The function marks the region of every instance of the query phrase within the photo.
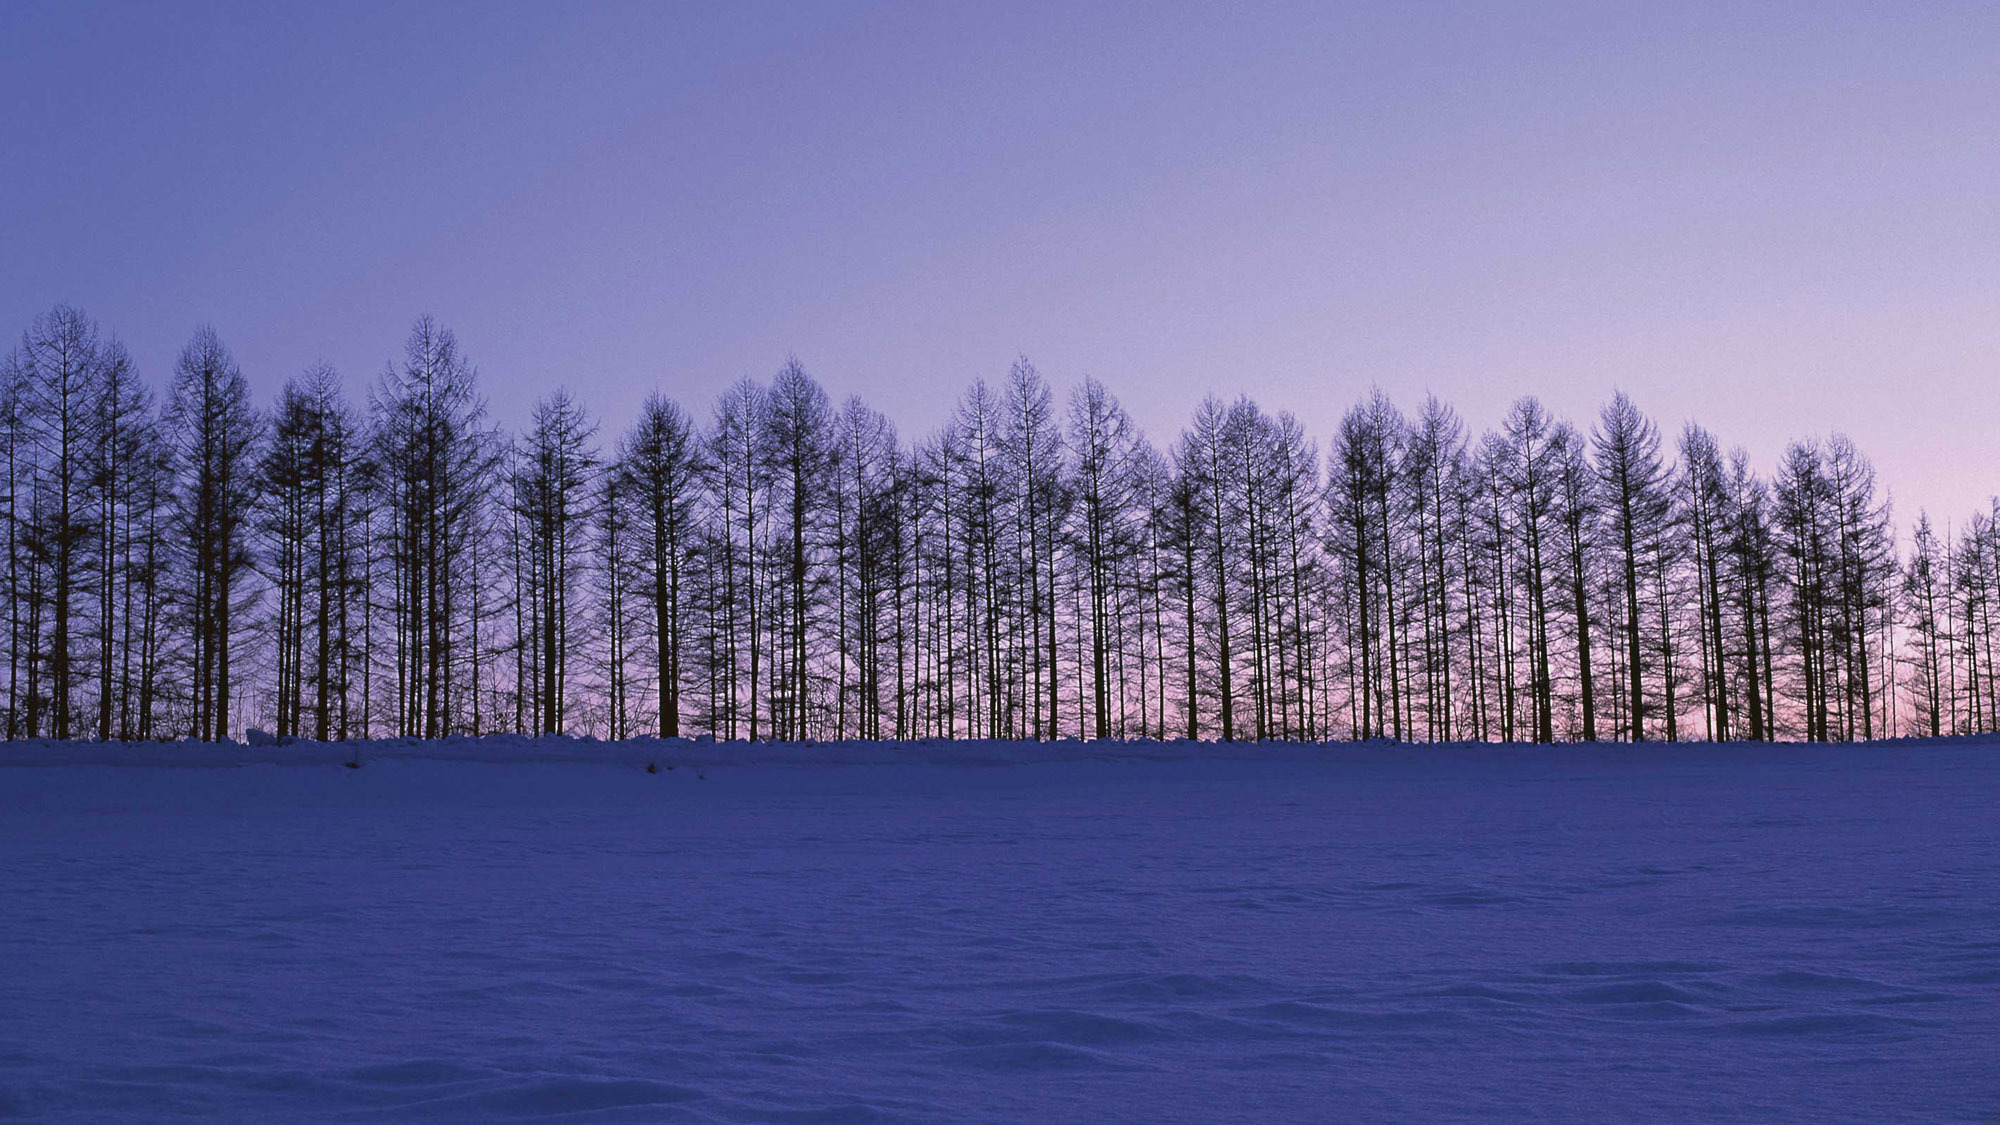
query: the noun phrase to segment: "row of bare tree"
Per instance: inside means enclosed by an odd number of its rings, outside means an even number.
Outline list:
[[[1103,385],[1088,379],[1061,401],[1025,359],[997,386],[974,381],[945,427],[914,442],[856,398],[837,406],[797,362],[727,390],[702,420],[657,396],[608,448],[586,411],[564,390],[546,397],[517,439],[489,425],[473,370],[452,333],[424,318],[358,409],[330,367],[305,371],[260,411],[227,348],[206,328],[183,349],[160,407],[124,349],[78,310],[60,306],[31,325],[0,371],[0,452],[10,603],[3,702],[7,737],[221,739],[252,725],[317,740],[511,731],[746,738],[1169,737],[1446,740],[1843,739],[1988,731],[2000,724],[1993,623],[2000,594],[2000,506],[1944,538],[1920,515],[1903,561],[1869,461],[1844,437],[1792,444],[1768,477],[1694,423],[1671,441],[1622,393],[1584,430],[1526,397],[1480,436],[1435,398],[1406,415],[1378,390],[1347,412],[1323,455],[1293,416],[1208,398],[1165,450],[1150,443]]]

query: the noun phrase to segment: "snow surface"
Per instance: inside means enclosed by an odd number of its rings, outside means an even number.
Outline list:
[[[1976,741],[1843,747],[1435,747],[609,744],[499,740],[368,746],[360,769],[341,768],[347,748],[21,745],[0,748],[0,1114],[61,1121],[195,1117],[232,1120],[993,1121],[1994,1120],[2000,1096],[2000,744]]]

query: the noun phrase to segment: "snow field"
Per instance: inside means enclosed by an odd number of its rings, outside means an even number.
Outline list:
[[[38,1120],[1117,1121],[1986,1120],[2000,1099],[2000,747],[1979,741],[1843,747],[1321,747],[606,744],[497,740],[367,747],[358,771],[333,747],[7,747],[0,766],[0,1112]]]

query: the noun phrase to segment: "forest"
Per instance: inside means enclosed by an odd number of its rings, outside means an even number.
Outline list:
[[[282,738],[337,740],[508,732],[736,739],[1101,738],[1495,740],[1845,740],[1989,732],[2000,722],[1993,601],[2000,592],[2000,501],[1942,534],[1925,513],[1900,535],[1870,460],[1844,436],[1795,441],[1765,467],[1693,422],[1671,435],[1621,392],[1580,424],[1525,396],[1482,433],[1435,397],[1401,407],[1378,390],[1363,394],[1321,446],[1291,414],[1209,396],[1164,446],[1142,434],[1108,388],[1087,378],[1061,397],[1024,357],[995,382],[974,379],[941,429],[911,440],[857,397],[836,403],[796,359],[697,408],[655,394],[624,433],[606,433],[568,390],[547,395],[517,436],[491,425],[471,361],[452,332],[426,316],[359,403],[329,366],[302,371],[263,405],[213,329],[196,331],[158,395],[117,340],[75,307],[37,317],[0,365],[0,495],[6,534],[5,737],[222,741],[253,727]]]

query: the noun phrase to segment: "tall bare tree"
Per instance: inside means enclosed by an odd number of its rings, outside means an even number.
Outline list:
[[[200,741],[220,741],[231,735],[232,657],[255,593],[247,581],[253,561],[248,534],[255,496],[254,459],[262,422],[250,404],[245,377],[212,328],[202,326],[180,354],[168,414],[180,485],[176,511],[182,552],[180,605],[191,646],[191,732]]]
[[[1634,741],[1645,740],[1650,711],[1645,681],[1646,660],[1641,606],[1649,594],[1648,576],[1657,571],[1657,556],[1670,512],[1657,428],[1621,390],[1602,411],[1594,439],[1596,467],[1603,492],[1607,539],[1616,563],[1616,585],[1623,604],[1622,636],[1625,649],[1624,709],[1626,734]],[[1672,706],[1667,700],[1659,708],[1663,713]]]
[[[530,631],[518,640],[530,649],[533,683],[519,686],[532,692],[538,731],[549,734],[564,732],[573,657],[579,640],[573,625],[578,620],[578,590],[583,563],[579,553],[586,541],[590,489],[598,462],[591,444],[596,428],[566,389],[558,389],[535,405],[529,430],[515,453],[513,496],[528,545],[528,564],[522,590],[534,603]]]
[[[702,474],[698,436],[690,418],[674,403],[654,394],[643,405],[638,423],[623,441],[615,466],[622,498],[633,507],[642,596],[652,609],[660,734],[672,738],[681,734],[688,608],[684,601],[691,574],[690,559],[697,537],[696,521]]]
[[[402,364],[386,369],[371,396],[374,483],[383,509],[378,531],[391,574],[388,606],[395,631],[396,731],[407,737],[438,737],[469,726],[477,695],[465,688],[477,651],[470,639],[476,606],[465,577],[473,571],[502,446],[485,427],[485,403],[478,393],[474,369],[462,353],[455,334],[425,316],[410,331]]]

